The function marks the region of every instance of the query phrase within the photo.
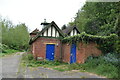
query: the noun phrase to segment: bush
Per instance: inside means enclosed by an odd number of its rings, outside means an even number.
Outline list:
[[[119,61],[120,61],[118,57],[118,54],[114,53],[108,53],[106,54],[98,57],[94,57],[92,56],[88,57],[85,63],[88,64],[92,64],[90,65],[96,66],[100,64],[105,64],[110,63],[114,65],[118,66]]]
[[[109,78],[118,78],[118,71],[119,69],[118,68],[119,64],[118,66],[119,61],[116,54],[114,53],[108,53],[108,54],[100,56],[101,57],[94,57],[92,56],[88,57],[88,58],[84,64],[80,64],[82,67],[82,69],[92,72],[96,73],[100,75],[107,76]]]
[[[0,51],[1,49],[0,53],[0,57],[1,57],[14,53],[19,51],[17,50],[11,49],[11,48],[4,44],[0,43]]]
[[[34,58],[32,54],[28,54],[28,56],[27,54],[28,60],[33,60]]]
[[[116,53],[119,54],[120,52],[120,36],[119,38],[116,42],[115,48],[116,46]]]
[[[10,48],[6,45],[1,43],[0,44],[0,51],[1,49],[2,53],[6,53],[6,50]]]
[[[23,54],[22,56],[22,60],[23,60],[26,61],[24,60],[30,61],[34,60],[34,59],[33,55],[29,53],[30,54]]]
[[[103,57],[107,63],[110,63],[116,66],[118,66],[119,61],[118,54],[114,53],[109,53],[107,54]]]
[[[96,69],[96,73],[101,75],[101,74],[110,78],[117,78],[118,76],[118,68],[113,65],[108,63],[109,64],[103,64],[99,65]]]

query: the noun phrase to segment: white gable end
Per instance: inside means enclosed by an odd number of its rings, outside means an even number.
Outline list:
[[[74,33],[74,35],[77,35],[77,32],[75,28]]]
[[[53,26],[52,31],[52,37],[55,37],[55,32],[56,30]]]
[[[46,30],[43,34],[43,36],[47,36],[47,32]]]
[[[75,28],[74,31],[73,29],[70,33],[70,36],[73,36],[79,34]]]
[[[53,26],[51,26],[47,29],[45,29],[47,30],[43,32],[42,35],[43,36],[55,37],[59,37],[60,35],[59,31]]]
[[[70,33],[70,36],[73,36],[73,29]]]
[[[59,37],[59,34],[57,30],[56,37]]]
[[[49,27],[48,30],[48,36],[51,36],[51,27]]]

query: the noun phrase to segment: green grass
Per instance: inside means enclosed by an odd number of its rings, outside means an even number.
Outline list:
[[[106,62],[103,58],[99,57],[101,58],[88,59],[90,60],[86,61],[86,63],[82,64],[75,64],[77,63],[73,64],[70,64],[57,61],[46,61],[48,60],[40,61],[34,60],[33,56],[31,55],[33,54],[24,54],[23,56],[22,63],[23,61],[23,65],[27,65],[29,67],[40,67],[40,66],[42,67],[49,68],[60,71],[64,71],[79,70],[81,72],[91,72],[99,75],[104,76],[108,78],[118,78],[118,67],[116,67],[116,65]]]
[[[115,66],[109,63],[105,64],[106,63],[102,63],[98,65],[92,67],[90,64],[86,63],[84,64],[78,64],[83,67],[82,68],[82,69],[88,72],[91,72],[99,75],[104,76],[108,78],[117,78],[118,76],[118,68]],[[94,63],[93,62],[93,64],[94,64]]]
[[[10,49],[6,49],[4,53],[0,53],[0,57],[7,56],[5,55],[10,55],[14,53],[19,52],[18,50]]]

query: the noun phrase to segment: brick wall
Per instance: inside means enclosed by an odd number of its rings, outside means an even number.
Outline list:
[[[54,58],[58,60],[60,60],[61,48],[60,40],[59,39],[51,38],[46,38],[40,37],[35,41],[33,42],[31,46],[32,46],[32,49],[31,49],[34,56],[35,57],[41,57],[42,59],[40,60],[46,59],[46,45],[49,44],[55,44],[55,53]]]
[[[91,55],[95,56],[99,56],[101,53],[102,52],[98,49],[97,48],[98,45],[96,43],[92,43],[92,42],[88,44],[79,43],[77,47],[76,48],[76,62],[79,63],[84,63],[87,57]],[[70,51],[71,45],[68,44],[68,43],[64,43],[66,44],[63,44],[62,49],[63,47],[62,56],[62,61],[64,62],[68,62],[69,64],[70,60]]]
[[[35,41],[33,42],[31,46],[31,50],[35,58],[39,57],[43,58],[41,60],[47,59],[46,58],[46,44],[55,44],[55,54],[54,56],[55,60],[60,60],[62,56],[62,61],[65,62],[69,63],[70,61],[70,55],[71,45],[67,43],[65,43],[61,45],[61,43],[59,39],[52,38],[48,38],[40,37]],[[87,57],[92,55],[94,56],[98,56],[102,53],[101,52],[97,47],[99,46],[97,44],[92,42],[88,44],[84,44],[80,42],[76,48],[76,62],[79,63],[84,63]]]
[[[62,44],[62,61],[65,62],[70,62],[70,47],[72,47],[68,44]]]

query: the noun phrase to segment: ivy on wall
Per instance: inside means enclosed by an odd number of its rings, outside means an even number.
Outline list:
[[[112,34],[108,36],[103,36],[91,35],[84,32],[81,32],[83,33],[73,36],[66,37],[61,41],[64,43],[68,43],[72,44],[73,43],[78,44],[80,42],[84,42],[82,43],[89,44],[90,42],[94,42],[98,44],[100,46],[98,48],[104,53],[114,52],[116,48],[115,46],[116,44],[117,39],[118,41],[118,36],[116,34]]]

